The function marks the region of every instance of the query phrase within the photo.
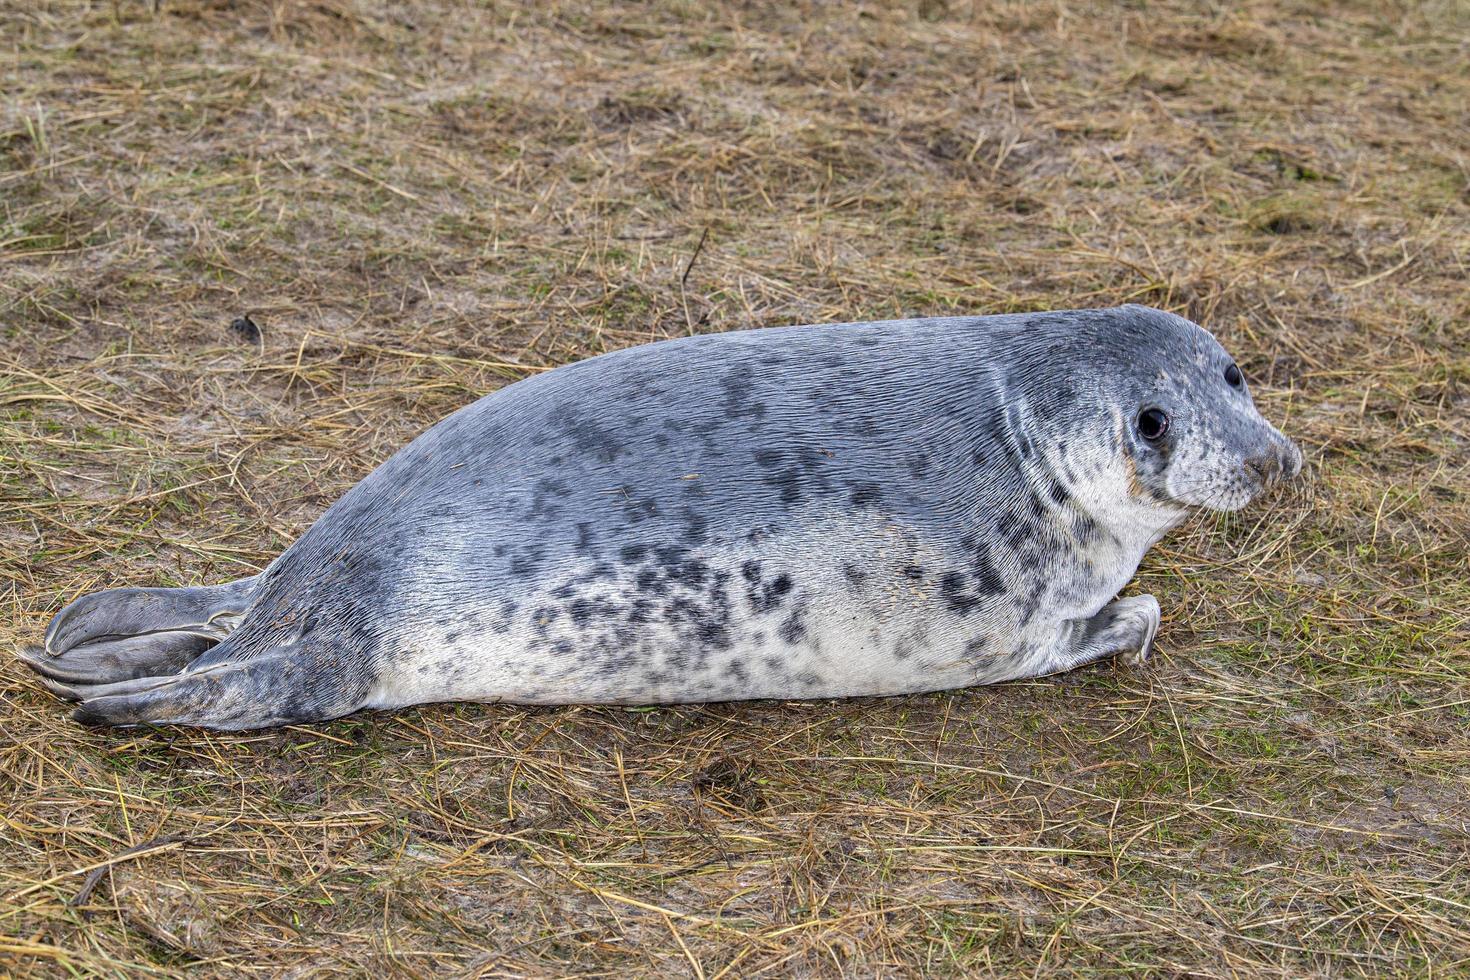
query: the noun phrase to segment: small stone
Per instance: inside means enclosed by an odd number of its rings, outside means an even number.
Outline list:
[[[253,343],[259,342],[262,336],[261,327],[247,314],[236,317],[230,322],[230,329],[247,341]]]

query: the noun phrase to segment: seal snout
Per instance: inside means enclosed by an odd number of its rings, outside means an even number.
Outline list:
[[[1295,478],[1300,473],[1303,462],[1303,456],[1299,447],[1291,440],[1279,436],[1272,439],[1263,450],[1245,459],[1244,466],[1258,478],[1263,487],[1269,487],[1281,482]]]

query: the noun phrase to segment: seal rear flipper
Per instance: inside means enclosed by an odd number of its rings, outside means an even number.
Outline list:
[[[38,646],[24,647],[18,653],[19,659],[41,675],[44,681],[62,684],[96,685],[137,678],[177,673],[215,644],[214,640],[193,634],[166,632],[90,643],[75,647],[60,656],[49,656]]]
[[[53,618],[45,634],[44,648],[22,649],[19,658],[45,677],[63,684],[98,684],[175,673],[230,634],[250,605],[257,576],[218,586],[171,589],[161,588],[118,588],[90,594],[73,601]]]
[[[348,714],[365,706],[368,686],[360,663],[331,663],[296,645],[285,645],[260,654],[234,648],[235,638],[227,639],[182,672],[164,677],[145,677],[104,685],[59,685],[83,701],[73,714],[75,720],[86,725],[187,725],[231,731],[328,720]]]

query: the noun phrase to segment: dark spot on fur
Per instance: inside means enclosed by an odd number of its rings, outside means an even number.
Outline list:
[[[999,595],[1005,591],[1004,581],[994,564],[988,552],[982,549],[977,551],[974,558],[972,571],[975,579],[975,594],[982,596],[988,596]]]
[[[882,496],[881,489],[877,484],[865,483],[853,487],[850,499],[853,506],[864,507],[878,503]]]
[[[707,530],[708,522],[699,511],[692,507],[684,507],[683,512],[684,533],[683,538],[690,546],[697,546],[703,544],[707,539]]]
[[[544,636],[547,630],[559,616],[559,610],[551,606],[542,606],[533,611],[531,618],[531,625],[537,633]]]
[[[785,642],[791,644],[796,644],[802,641],[807,634],[803,616],[803,610],[797,610],[786,620],[780,626],[777,631],[779,637]]]
[[[754,455],[754,459],[758,466],[768,469],[773,468],[779,465],[783,456],[779,451],[770,449],[760,449]]]
[[[965,591],[966,579],[962,573],[952,571],[944,574],[940,582],[940,592],[948,610],[962,616],[967,616],[979,606],[979,600]]]
[[[595,550],[594,544],[595,538],[592,532],[592,525],[588,522],[581,522],[576,525],[577,536],[574,545],[576,552],[580,554],[592,554]]]
[[[709,573],[709,566],[703,562],[696,559],[692,559],[687,561],[670,563],[666,573],[671,583],[676,583],[692,589],[697,589],[705,583]]]
[[[700,619],[696,625],[696,634],[701,642],[705,643],[718,650],[728,649],[731,644],[727,625],[712,619]]]
[[[619,558],[625,564],[636,564],[642,561],[648,555],[648,548],[644,545],[624,545],[619,552]]]
[[[637,577],[636,584],[640,591],[659,596],[667,594],[669,587],[665,579],[656,570],[642,570]]]
[[[742,365],[728,371],[722,376],[720,384],[724,392],[721,405],[727,419],[734,420],[748,418],[758,421],[766,415],[767,409],[765,404],[752,398],[752,391],[754,387],[754,369],[748,365]]]
[[[761,577],[761,566],[759,562],[751,560],[745,562],[741,568],[741,572],[746,581],[752,584],[759,582]]]
[[[1070,495],[1060,482],[1054,480],[1051,484],[1049,491],[1051,498],[1056,504],[1061,505],[1067,503],[1070,499]]]
[[[972,639],[964,646],[964,657],[972,661],[975,669],[985,669],[994,664],[997,658],[995,653],[987,652],[988,638],[981,637]]]
[[[802,499],[801,477],[799,472],[796,468],[792,467],[783,470],[773,476],[766,479],[767,483],[781,490],[780,498],[783,503],[790,505],[798,502]]]
[[[562,481],[548,478],[543,478],[537,482],[533,490],[532,505],[526,516],[530,518],[549,519],[559,515],[562,508],[557,501],[571,493],[571,488]]]
[[[540,566],[545,556],[545,548],[541,546],[532,546],[513,555],[508,565],[508,571],[511,576],[519,578],[533,576]]]
[[[997,531],[1009,547],[1013,550],[1019,550],[1026,541],[1028,536],[1025,523],[1013,512],[1006,512],[997,517]]]
[[[924,574],[924,569],[920,565],[910,564],[903,567],[901,571],[904,577],[910,581],[922,581]]]
[[[1041,591],[1040,590],[1034,595],[1028,596],[1023,599],[1022,615],[1020,626],[1024,629],[1030,622],[1034,616],[1039,606]]]
[[[567,612],[573,624],[579,627],[584,627],[591,621],[595,607],[590,599],[584,597],[573,600]]]
[[[554,420],[564,432],[571,437],[576,448],[582,452],[594,456],[601,462],[608,463],[613,462],[624,451],[624,447],[612,430],[604,428],[588,418],[561,413]]]
[[[625,500],[623,504],[623,511],[625,516],[630,523],[639,523],[658,515],[658,504],[656,499],[650,497],[639,500]]]
[[[843,562],[842,569],[845,579],[854,587],[862,586],[867,577],[867,573],[856,564],[851,562]]]
[[[767,583],[763,589],[751,588],[747,593],[747,597],[753,611],[760,615],[774,610],[793,589],[793,581],[788,574],[782,573]]]
[[[746,533],[743,540],[748,544],[754,546],[777,533],[777,528],[773,525],[768,524],[753,528]]]

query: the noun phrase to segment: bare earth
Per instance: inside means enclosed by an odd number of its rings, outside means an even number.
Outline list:
[[[1470,290],[1470,11],[1459,3],[1005,4],[448,3],[0,0],[0,852],[0,973],[52,975],[689,975],[1146,974],[1172,976],[1443,975],[1470,972]],[[1298,489],[1237,516],[1198,520],[1155,550],[1132,589],[1156,592],[1166,615],[1155,662],[937,696],[639,710],[440,706],[231,738],[189,730],[85,731],[9,655],[71,597],[106,585],[220,582],[262,567],[381,459],[450,410],[530,372],[617,347],[694,332],[802,322],[1106,305],[1129,300],[1167,307],[1204,321],[1240,359],[1264,413],[1303,443],[1311,470]],[[228,327],[246,312],[264,331],[257,341]]]

